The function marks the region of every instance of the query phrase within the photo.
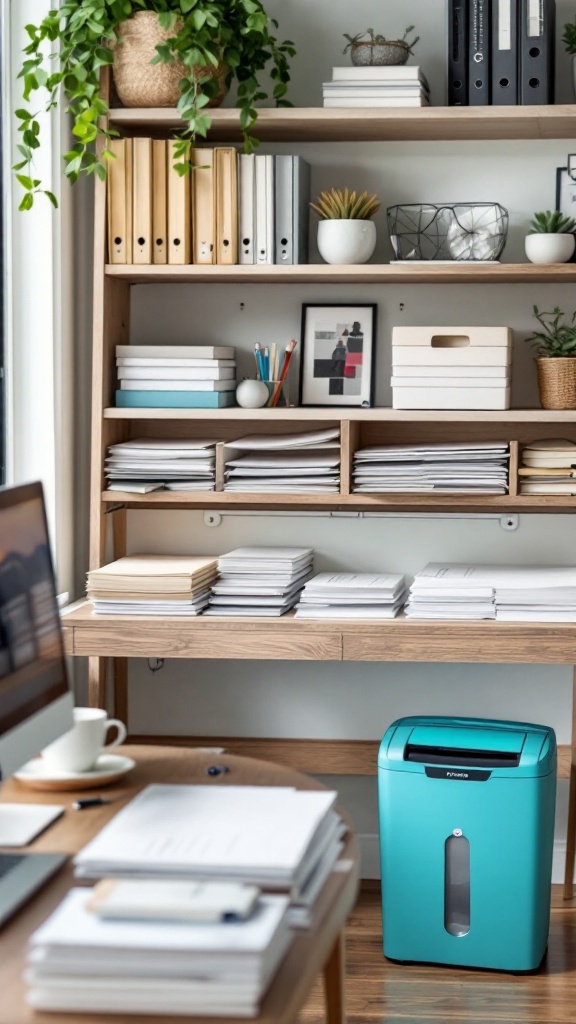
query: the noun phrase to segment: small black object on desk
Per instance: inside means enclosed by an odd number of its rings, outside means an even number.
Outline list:
[[[217,776],[221,774],[225,774],[230,771],[229,767],[225,765],[219,766],[211,766],[206,769],[206,774],[210,776]]]

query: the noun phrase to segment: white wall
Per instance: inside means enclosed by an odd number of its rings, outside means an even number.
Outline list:
[[[406,664],[334,664],[209,661],[171,661],[154,676],[144,660],[136,660],[130,668],[131,730],[135,732],[379,739],[393,718],[410,713],[466,714],[531,720],[553,725],[562,743],[570,741],[571,670],[567,667]],[[377,302],[379,319],[377,358],[377,404],[389,404],[390,330],[395,323],[510,324],[517,332],[513,401],[517,404],[537,404],[534,367],[522,338],[531,328],[531,304],[573,306],[574,290],[565,286],[354,286],[138,286],[133,289],[132,339],[136,342],[218,342],[240,346],[240,375],[253,372],[249,351],[254,342],[282,342],[299,335],[301,302]],[[208,530],[199,511],[129,513],[130,551],[221,553],[243,543],[308,543],[317,551],[316,568],[387,569],[415,573],[428,559],[478,560],[575,564],[573,516],[522,516],[518,532],[504,532],[492,520],[350,519],[226,516],[221,527]],[[276,146],[262,151],[298,151],[313,163],[313,190],[343,183],[380,192],[384,208],[378,217],[379,242],[375,260],[385,261],[392,257],[385,228],[385,206],[404,201],[499,201],[511,212],[510,240],[503,258],[509,261],[523,260],[523,236],[532,211],[554,206],[555,169],[575,146],[565,142],[479,143],[343,144]],[[280,20],[280,32],[295,39],[298,50],[291,96],[298,105],[320,105],[322,81],[341,58],[342,31],[353,34],[369,25],[393,36],[413,21],[422,37],[416,53],[431,82],[435,104],[444,102],[444,2],[425,0],[383,4],[370,0],[268,0],[268,9]],[[375,780],[337,778],[336,782],[365,839],[367,874],[375,873]],[[566,784],[561,782],[557,838],[559,851],[565,835]],[[559,99],[570,99],[568,57],[559,68]],[[559,25],[572,16],[572,5],[558,0]]]

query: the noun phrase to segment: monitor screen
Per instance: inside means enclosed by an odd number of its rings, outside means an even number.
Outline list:
[[[0,489],[0,770],[5,777],[72,725],[70,708],[72,703],[66,669],[42,488],[40,483]],[[64,718],[59,714],[64,706]]]

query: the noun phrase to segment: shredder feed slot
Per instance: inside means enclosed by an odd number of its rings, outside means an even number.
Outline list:
[[[452,748],[437,746],[425,746],[408,743],[405,749],[404,760],[418,763],[439,764],[457,766],[493,768],[504,767],[514,768],[518,766],[520,761],[520,753],[504,751]]]

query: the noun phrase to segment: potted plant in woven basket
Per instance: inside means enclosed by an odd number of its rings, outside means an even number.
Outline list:
[[[352,64],[360,66],[404,65],[420,37],[416,37],[411,42],[407,38],[408,34],[414,31],[414,25],[407,27],[402,39],[387,39],[381,34],[376,34],[372,28],[367,29],[365,33],[359,33],[353,37],[345,32],[344,37],[348,41],[343,51],[344,55],[350,50]]]
[[[541,404],[544,409],[576,409],[576,310],[568,319],[560,308],[556,307],[550,312],[541,312],[534,304],[533,313],[541,328],[525,339],[536,348],[536,363]]]
[[[320,254],[328,264],[364,264],[373,254],[376,243],[376,228],[371,219],[380,208],[380,204],[376,195],[369,195],[367,191],[360,194],[347,188],[343,190],[333,188],[328,192],[322,192],[315,203],[310,203],[311,208],[320,216],[317,241]]]
[[[296,54],[291,40],[278,41],[274,33],[278,22],[268,18],[262,0],[64,0],[37,25],[26,25],[29,39],[19,77],[23,80],[23,101],[28,104],[38,89],[44,94],[46,111],[58,105],[61,89],[72,117],[74,143],[64,155],[65,173],[73,184],[82,174],[105,176],[105,161],[111,157],[105,148],[97,155],[96,141],[118,133],[108,131],[102,120],[109,108],[100,94],[100,73],[103,66],[112,65],[120,101],[130,106],[177,106],[183,123],[175,166],[182,175],[189,170],[190,147],[197,136],[205,136],[211,124],[206,108],[221,101],[232,81],[237,80],[237,102],[246,153],[258,144],[250,132],[257,119],[256,103],[268,95],[259,82],[260,74],[270,65],[273,98],[278,106],[288,106],[289,58]],[[44,191],[56,206],[55,196],[43,189],[33,170],[33,157],[40,144],[40,129],[36,114],[24,106],[16,111],[21,140],[18,148],[22,158],[16,166],[17,177],[25,192],[20,209],[31,209],[36,194]]]

